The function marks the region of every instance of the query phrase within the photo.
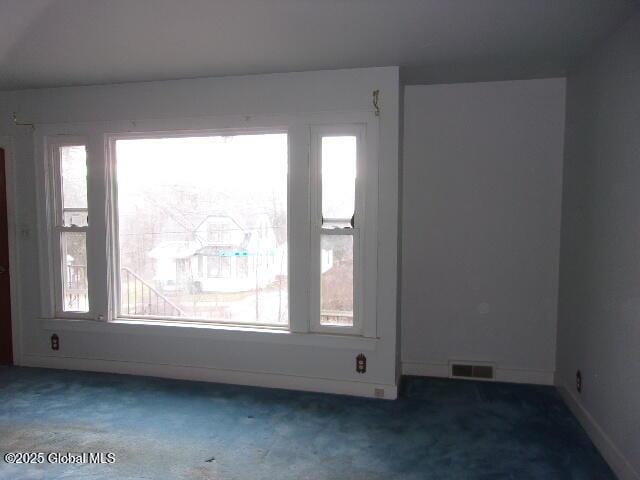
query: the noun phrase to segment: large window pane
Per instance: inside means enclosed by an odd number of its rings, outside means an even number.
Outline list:
[[[84,145],[78,146],[66,146],[60,147],[60,167],[62,207],[63,213],[62,226],[87,226],[88,222],[87,213],[87,178],[86,149]]]
[[[87,269],[86,233],[82,232],[63,232],[61,235],[61,257],[63,273],[62,277],[63,279],[62,291],[63,297],[63,311],[68,312],[89,312]]]
[[[356,161],[357,156],[356,149],[356,136],[331,136],[322,138],[322,153],[321,157],[322,167],[322,214],[325,227],[345,227],[349,225],[355,210],[355,195]]]
[[[180,138],[122,139],[116,142],[118,196],[120,277],[121,281],[121,314],[126,316],[177,317],[183,320],[263,324],[288,324],[287,207],[287,134],[263,134]]]
[[[352,235],[322,235],[321,240],[321,301],[320,324],[327,326],[353,326],[354,299],[353,290],[354,282],[353,239]]]

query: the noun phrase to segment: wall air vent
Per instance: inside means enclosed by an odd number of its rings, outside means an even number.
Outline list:
[[[464,362],[450,362],[450,377],[453,378],[479,379],[484,380],[494,380],[494,366],[490,364],[482,363],[483,364]]]

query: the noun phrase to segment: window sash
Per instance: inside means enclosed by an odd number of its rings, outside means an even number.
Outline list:
[[[348,229],[320,229],[318,245],[319,248],[318,257],[319,262],[318,269],[317,309],[314,317],[312,317],[313,325],[312,331],[348,334],[358,334],[362,333],[362,309],[361,280],[359,271],[360,263],[360,231],[357,227]],[[343,325],[322,324],[323,311],[322,306],[322,279],[321,260],[322,241],[323,237],[345,237],[343,236],[352,237],[353,259],[353,279],[352,292],[353,322],[351,326]]]
[[[311,264],[310,287],[311,291],[310,312],[310,330],[314,332],[358,335],[363,333],[363,301],[362,266],[362,238],[361,231],[364,225],[364,195],[366,176],[365,158],[366,146],[365,140],[366,124],[344,124],[342,125],[320,125],[311,127],[310,158],[311,198]],[[325,225],[339,222],[351,225],[351,219],[324,219],[322,215],[322,138],[332,136],[356,136],[356,152],[355,207],[353,227],[339,228],[326,228]],[[341,235],[353,236],[353,326],[323,325],[321,310],[321,283],[322,279],[321,264],[321,241],[323,236],[343,236]]]
[[[243,321],[228,322],[212,319],[196,317],[144,315],[128,314],[122,311],[122,303],[121,264],[120,260],[118,202],[116,141],[124,139],[158,139],[173,138],[270,134],[286,134],[288,139],[287,160],[289,173],[291,169],[290,131],[280,126],[272,127],[183,130],[157,131],[151,130],[147,132],[108,134],[106,138],[107,148],[107,157],[109,176],[110,202],[112,213],[110,217],[111,247],[113,262],[111,273],[112,308],[114,318],[133,319],[152,322],[162,319],[169,319],[176,322],[197,323],[216,325],[227,327],[235,325],[256,328],[281,329],[290,329],[292,323],[291,318],[291,251],[290,220],[291,196],[290,173],[287,179],[287,208],[288,274],[288,316],[286,324],[261,322]],[[209,263],[212,257],[206,257],[207,266],[204,270],[205,277],[210,280],[225,278],[220,275],[227,271],[221,260],[217,266],[216,276],[209,276]]]
[[[64,220],[63,187],[61,169],[61,149],[65,147],[84,146],[86,150],[87,185],[87,193],[89,190],[89,179],[90,159],[88,139],[84,136],[55,136],[47,139],[47,169],[49,176],[48,202],[49,206],[47,215],[51,226],[48,240],[52,254],[52,266],[51,270],[54,296],[53,303],[53,310],[56,317],[63,318],[92,318],[94,303],[91,297],[91,286],[92,282],[90,274],[92,267],[89,252],[91,226],[64,226]],[[68,274],[63,251],[63,236],[67,233],[84,233],[85,249],[87,260],[84,273],[87,284],[86,302],[89,307],[86,311],[80,310],[66,309],[65,284]],[[87,214],[89,217],[90,202],[87,194]]]
[[[86,231],[76,230],[61,230],[57,236],[59,248],[59,259],[60,295],[60,309],[65,315],[74,314],[82,315],[87,314],[91,311],[91,301],[89,295],[88,261],[87,248],[88,240]],[[66,258],[69,254],[65,248],[65,243],[71,241],[71,237],[75,235],[80,235],[83,239],[85,260],[84,265],[70,265],[65,262]],[[86,292],[82,291],[78,283],[82,283],[86,284]],[[84,282],[77,282],[78,278],[84,279]],[[76,305],[79,308],[74,309],[72,305]],[[75,276],[76,282],[72,281]],[[66,240],[62,239],[67,236]]]

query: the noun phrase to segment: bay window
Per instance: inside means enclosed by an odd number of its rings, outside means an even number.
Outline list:
[[[368,114],[311,115],[268,120],[252,128],[238,125],[237,120],[224,121],[224,127],[202,120],[207,129],[170,127],[181,122],[149,122],[134,132],[119,125],[66,126],[59,135],[53,126],[43,134],[48,167],[41,172],[46,185],[44,207],[48,219],[46,233],[51,247],[43,253],[49,273],[55,293],[55,305],[50,314],[56,317],[159,324],[169,322],[288,330],[292,332],[376,336],[377,194],[377,120]],[[68,136],[82,131],[82,138]]]

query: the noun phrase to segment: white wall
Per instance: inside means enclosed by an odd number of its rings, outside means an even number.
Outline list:
[[[535,80],[406,87],[405,91],[403,160],[401,310],[403,373],[447,376],[449,359],[496,362],[498,380],[552,384],[555,364],[557,289],[565,83],[564,79]]]
[[[18,279],[20,305],[14,315],[20,319],[16,333],[21,333],[18,362],[22,364],[149,374],[340,392],[373,396],[375,386],[384,386],[388,397],[395,396],[397,327],[396,304],[399,107],[399,76],[397,67],[173,81],[9,92],[0,94],[0,139],[11,147],[9,160],[14,167],[16,192],[15,243],[19,250],[13,278]],[[36,186],[33,134],[29,128],[12,126],[10,113],[15,110],[23,120],[35,123],[41,128],[51,124],[114,121],[136,122],[140,125],[165,119],[211,117],[329,112],[372,112],[372,92],[380,88],[382,114],[379,118],[379,205],[377,329],[378,339],[349,338],[307,335],[186,329],[181,327],[96,324],[77,327],[39,318],[41,310],[39,289]],[[355,373],[355,358],[361,351],[368,356],[367,374]],[[53,330],[60,334],[61,348],[56,353],[50,349],[49,339]],[[298,150],[293,156],[309,154]],[[292,228],[299,224],[293,219]]]
[[[562,235],[558,329],[557,382],[574,411],[621,479],[640,479],[640,11],[628,23],[580,65],[567,79],[567,116],[562,219]],[[575,390],[575,375],[579,368],[583,377],[583,389],[581,394]]]

